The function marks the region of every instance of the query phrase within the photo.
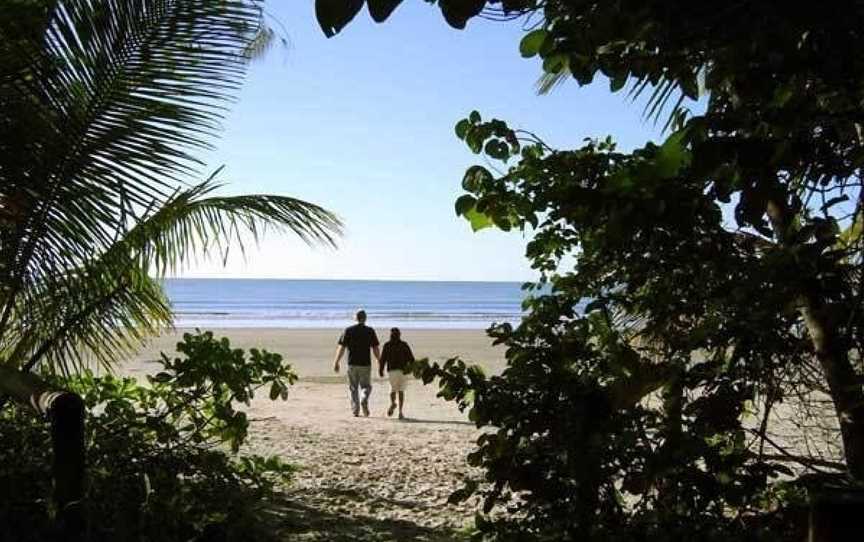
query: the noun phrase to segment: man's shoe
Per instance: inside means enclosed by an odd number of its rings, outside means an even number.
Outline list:
[[[353,411],[353,416],[355,417],[359,417],[359,411],[355,411],[357,410]]]
[[[367,403],[362,405],[363,415],[366,417],[368,417],[370,413],[369,410]]]
[[[405,419],[405,416],[400,412],[398,416],[398,419],[403,420]]]
[[[387,416],[390,417],[392,416],[395,410],[396,406],[395,404],[391,404],[387,411]]]

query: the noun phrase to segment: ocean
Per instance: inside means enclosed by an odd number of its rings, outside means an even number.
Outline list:
[[[493,323],[509,322],[517,325],[522,316],[521,303],[524,296],[520,283],[510,282],[367,281],[363,280],[278,280],[256,279],[165,279],[165,286],[176,316],[176,327],[279,327],[302,328],[340,328],[350,324],[356,311],[361,308],[367,311],[369,324],[378,327],[393,327],[439,329],[484,329]]]

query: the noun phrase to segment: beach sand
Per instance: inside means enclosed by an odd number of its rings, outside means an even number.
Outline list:
[[[332,361],[341,330],[337,329],[234,328],[208,329],[218,337],[225,336],[231,340],[232,346],[247,349],[257,347],[282,354],[302,380],[333,376]],[[500,371],[503,366],[504,348],[493,346],[483,330],[439,329],[402,329],[403,339],[411,346],[416,358],[427,357],[432,360],[440,361],[458,355],[467,362],[476,363],[493,372]],[[179,329],[175,332],[166,334],[154,340],[127,364],[120,368],[122,372],[134,375],[145,374],[159,357],[160,351],[173,356],[176,344],[187,330]],[[382,344],[389,338],[389,329],[377,327],[376,332]]]
[[[385,416],[390,394],[386,380],[378,379],[376,367],[369,418],[354,418],[350,412],[344,366],[339,376],[332,372],[332,360],[339,329],[219,329],[214,334],[228,337],[234,346],[244,348],[258,347],[282,354],[301,378],[285,402],[256,398],[248,413],[254,421],[248,448],[255,453],[280,455],[283,459],[300,467],[293,483],[287,487],[276,520],[286,540],[395,540],[440,541],[457,539],[456,531],[468,525],[476,509],[476,502],[448,506],[447,498],[470,470],[464,460],[479,432],[455,406],[436,397],[437,387],[413,380],[406,394],[406,421]],[[411,345],[416,357],[443,360],[457,355],[494,373],[503,369],[503,348],[493,346],[482,330],[405,330],[402,337]],[[159,351],[171,354],[182,330],[156,340],[130,362],[120,367],[120,372],[139,377],[158,369]],[[387,329],[377,329],[380,340],[387,338]]]

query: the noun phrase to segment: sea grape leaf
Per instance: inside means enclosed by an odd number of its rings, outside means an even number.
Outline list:
[[[655,171],[659,178],[664,179],[676,176],[679,172],[689,161],[690,156],[684,144],[683,140],[685,133],[684,131],[679,131],[670,135],[664,143],[660,146],[654,159]]]
[[[494,225],[492,218],[486,214],[477,211],[475,207],[462,214],[469,222],[474,232],[490,227]]]
[[[367,6],[370,14],[374,21],[378,23],[384,22],[402,2],[402,0],[367,0]]]
[[[316,0],[315,6],[316,18],[324,33],[328,38],[334,36],[338,33],[353,19],[363,6],[365,0]]]
[[[468,20],[478,15],[482,10],[487,0],[439,0],[439,6],[447,23],[454,28],[460,29],[464,29]]]
[[[524,58],[529,58],[537,55],[539,52],[548,34],[548,32],[544,29],[537,29],[526,34],[521,40],[519,45],[520,53]]]
[[[457,216],[461,216],[466,215],[470,211],[475,208],[476,203],[477,199],[472,196],[467,194],[458,198],[455,204],[455,209]]]

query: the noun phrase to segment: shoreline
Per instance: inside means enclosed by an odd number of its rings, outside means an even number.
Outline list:
[[[239,281],[304,282],[359,282],[374,283],[384,282],[391,283],[419,283],[474,284],[514,284],[521,285],[537,281],[533,279],[519,280],[499,280],[475,279],[449,280],[416,278],[412,279],[396,278],[295,278],[273,277],[253,277],[193,276],[186,277],[167,277],[159,278],[155,280],[186,281]]]
[[[280,331],[292,333],[297,332],[325,332],[338,334],[346,328],[354,324],[356,322],[349,322],[343,325],[331,327],[323,326],[256,326],[252,325],[244,326],[218,326],[206,327],[185,325],[177,326],[163,334],[178,334],[186,332],[192,332],[197,328],[206,331],[230,333],[237,331],[245,333],[255,331],[271,332]],[[458,334],[470,333],[485,336],[485,328],[472,328],[464,327],[456,328],[427,327],[409,328],[400,326],[400,329],[433,334],[454,332]],[[389,330],[389,325],[375,325],[367,323],[368,327],[373,328],[382,340],[381,334]]]

